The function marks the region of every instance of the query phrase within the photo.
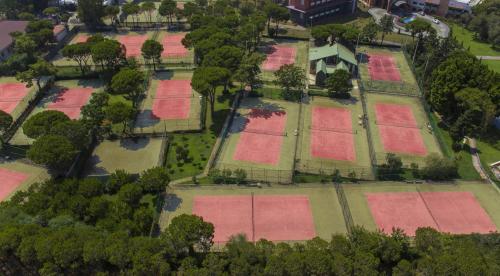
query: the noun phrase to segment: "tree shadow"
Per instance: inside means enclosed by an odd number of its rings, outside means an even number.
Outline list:
[[[133,125],[137,128],[141,128],[154,126],[158,124],[161,120],[152,113],[152,110],[148,109],[146,109],[139,112],[136,118],[135,125]]]
[[[62,101],[62,96],[64,92],[68,90],[68,88],[60,85],[55,85],[48,93],[48,95],[44,97],[40,100],[39,105],[43,106],[47,104],[54,103],[61,101]]]
[[[162,208],[162,211],[173,212],[178,208],[183,201],[183,199],[179,197],[175,194],[171,193],[167,193],[165,196],[165,203]]]
[[[85,88],[90,87],[95,89],[102,88],[104,85],[101,80],[97,79],[92,79],[88,80],[84,79],[79,79],[77,83],[79,85],[77,86],[87,87]]]
[[[257,98],[252,98],[249,104],[248,100],[242,107],[244,108],[248,108],[251,110],[243,116],[241,113],[237,112],[230,127],[229,132],[232,133],[238,133],[243,131],[247,126],[252,119],[261,118],[268,119],[274,116],[285,116],[286,113],[283,107],[278,104],[269,102],[265,102]]]
[[[142,138],[133,138],[121,139],[120,142],[120,147],[124,148],[128,150],[135,151],[140,150],[145,148],[149,145],[150,141],[150,138],[144,137]]]
[[[167,71],[157,72],[154,74],[153,79],[154,80],[171,80],[173,77],[175,72],[168,70]]]
[[[102,161],[100,157],[96,154],[92,154],[87,161],[87,163],[84,174],[85,176],[94,175],[106,175],[110,173],[103,167],[98,166]]]

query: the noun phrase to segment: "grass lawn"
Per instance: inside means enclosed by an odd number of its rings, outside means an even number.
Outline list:
[[[108,103],[109,105],[114,104],[120,102],[126,104],[126,105],[131,107],[132,105],[132,101],[128,99],[127,99],[122,95],[115,95],[109,94],[109,98]],[[123,124],[121,123],[117,124],[113,124],[112,129],[113,132],[119,134],[123,133]],[[131,121],[130,124],[132,123]]]
[[[488,172],[490,176],[496,183],[500,188],[500,182],[494,176],[490,169],[490,164],[495,162],[500,161],[500,150],[494,147],[493,143],[500,141],[500,131],[497,132],[486,139],[477,141],[477,146],[480,157],[483,167]]]
[[[207,111],[206,123],[207,129],[201,133],[175,133],[170,135],[171,144],[167,154],[166,163],[171,179],[173,180],[195,175],[202,173],[208,161],[210,154],[230,109],[235,91],[229,94],[223,94],[222,91],[218,91],[213,116]],[[189,152],[190,162],[181,162],[177,159],[176,148],[186,145]]]
[[[475,55],[488,56],[500,56],[500,52],[492,48],[490,44],[478,41],[474,37],[474,33],[454,23],[451,23],[450,26],[452,30],[454,37],[460,42],[462,42],[465,49],[469,49],[470,52]]]
[[[498,73],[500,73],[500,60],[482,60],[482,63],[486,64],[490,69]]]
[[[442,141],[446,147],[444,150],[443,154],[456,160],[458,167],[458,173],[460,178],[466,180],[479,180],[480,176],[479,175],[473,166],[472,161],[472,157],[469,151],[469,147],[465,145],[463,149],[455,153],[452,149],[452,139],[446,127],[440,124],[437,129],[433,129],[437,138],[441,137]],[[435,115],[432,114],[433,119],[437,120]]]

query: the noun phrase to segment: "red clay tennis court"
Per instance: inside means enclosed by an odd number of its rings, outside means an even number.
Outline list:
[[[189,116],[193,94],[190,82],[190,80],[159,80],[152,108],[152,117],[159,119],[187,119]]]
[[[82,34],[78,34],[78,35],[74,41],[75,45],[77,43],[83,43],[87,42],[87,41],[89,37],[88,35]]]
[[[440,231],[456,234],[483,233],[488,233],[497,229],[489,217],[471,192],[390,192],[386,193],[368,193],[365,195],[370,209],[378,228],[389,234],[392,232],[392,228],[402,228],[409,236],[414,236],[418,227],[431,227]]]
[[[427,209],[423,200],[417,192],[399,192],[397,193],[367,193],[366,196],[370,210],[379,229],[388,234],[392,233],[392,228],[401,228],[407,235],[414,236],[418,227],[431,227],[437,229],[437,226],[431,215]]]
[[[388,55],[376,54],[369,54],[368,67],[369,72],[371,80],[390,81],[397,82],[401,81],[401,77],[395,61],[393,56]]]
[[[28,93],[28,88],[22,83],[0,83],[0,110],[5,112],[11,114],[17,106],[24,98]]]
[[[401,153],[425,156],[427,152],[418,124],[413,114],[412,107],[405,105],[378,103],[375,106],[376,122],[382,142],[383,147],[386,152]]]
[[[315,106],[312,110],[311,139],[311,155],[314,157],[337,160],[352,161],[356,160],[353,131],[352,127],[351,110],[344,108],[322,107]]]
[[[185,34],[167,34],[163,39],[162,44],[164,48],[164,50],[162,54],[163,57],[184,57],[188,55],[188,50],[186,49],[182,43],[182,40],[185,36]]]
[[[488,215],[471,192],[420,192],[421,195],[436,221],[440,231],[458,234],[481,233],[489,233],[497,230],[495,226]]]
[[[148,35],[120,35],[122,36],[118,36],[118,41],[125,46],[126,50],[126,56],[129,57],[137,57],[141,55],[141,50],[142,46],[147,39],[148,39]]]
[[[57,97],[50,103],[46,106],[50,110],[55,110],[60,111],[64,113],[71,119],[77,119],[80,117],[81,109],[88,101],[90,97],[93,92],[93,88],[72,88],[68,89],[65,89],[58,93]]]
[[[28,179],[28,175],[18,172],[2,168],[0,168],[0,179],[2,180],[0,186],[0,201],[3,201],[5,199],[14,191],[25,181]]]
[[[196,196],[194,199],[192,213],[201,217],[206,221],[213,223],[215,228],[214,239],[215,242],[227,242],[231,236],[240,233],[242,233],[246,235],[248,239],[252,239],[253,235],[252,214],[252,196]]]
[[[273,46],[265,61],[264,60],[263,69],[269,71],[275,71],[279,69],[282,65],[289,64],[294,64],[296,56],[296,48],[292,47],[282,46]]]
[[[273,111],[261,109],[252,109],[247,118],[247,123],[243,126],[241,134],[239,138],[233,158],[235,160],[245,161],[263,164],[277,165],[280,160],[281,147],[282,147],[284,136],[286,136],[285,128],[286,120],[286,113],[283,111]]]
[[[265,239],[273,241],[288,241],[309,240],[316,236],[312,214],[308,197],[304,196],[278,195],[274,196],[262,195],[248,196],[195,196],[193,206],[193,214],[200,216],[206,221],[213,223],[215,229],[214,242],[227,242],[231,236],[242,233],[245,234],[250,241],[256,241],[260,239]]]

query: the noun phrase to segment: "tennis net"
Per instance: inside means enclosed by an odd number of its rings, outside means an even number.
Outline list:
[[[375,124],[385,126],[397,127],[408,128],[422,129],[422,126],[418,125],[399,124],[397,123],[382,123],[378,121],[375,121]]]
[[[287,136],[287,132],[283,131],[264,130],[258,129],[250,129],[246,128],[241,131],[243,132],[251,133],[268,135],[279,136]]]
[[[310,126],[309,129],[315,131],[322,131],[335,132],[351,134],[357,134],[357,130],[336,128],[318,127],[314,127]]]
[[[24,98],[24,97],[22,98],[9,98],[1,99],[0,97],[0,102],[19,102],[23,100]]]
[[[192,94],[180,95],[163,95],[159,97],[153,96],[150,97],[153,99],[160,99],[158,100],[167,99],[186,98],[192,98],[194,97],[194,93],[190,93]]]

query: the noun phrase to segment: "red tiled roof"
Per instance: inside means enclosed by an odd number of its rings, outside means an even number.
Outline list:
[[[28,21],[17,21],[3,20],[5,21],[0,21],[0,51],[4,51],[3,50],[11,45],[13,41],[12,36],[11,38],[10,33],[18,31],[23,32],[24,32],[28,23]]]

